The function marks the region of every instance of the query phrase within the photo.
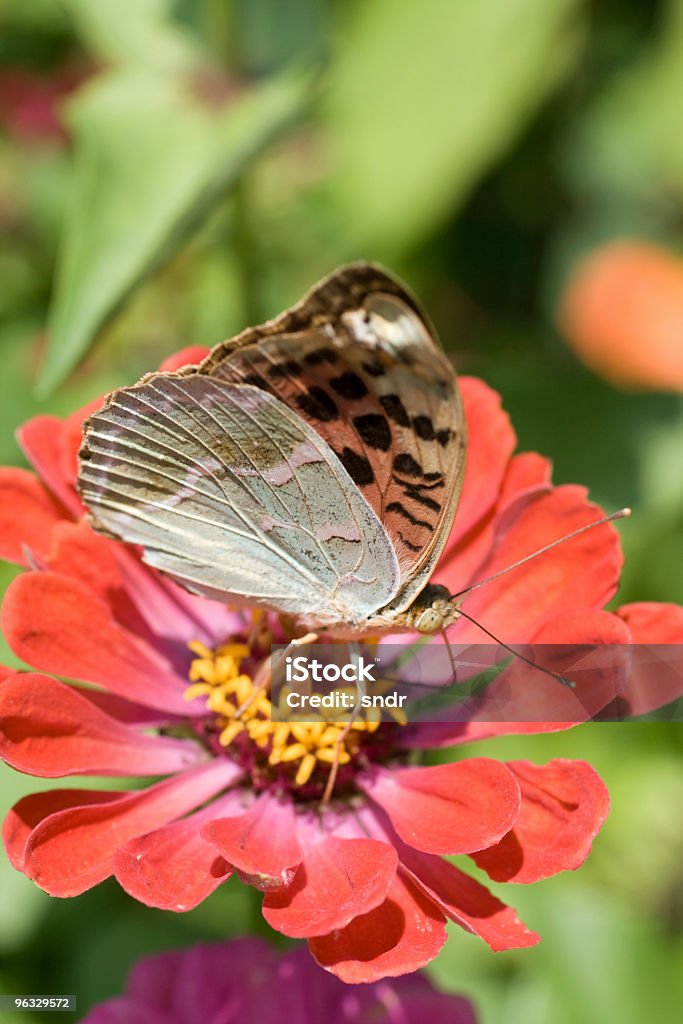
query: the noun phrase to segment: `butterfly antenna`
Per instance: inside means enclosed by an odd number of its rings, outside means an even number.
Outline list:
[[[574,689],[576,684],[570,679],[540,665],[519,652],[496,636],[479,622],[461,609],[458,610],[459,615],[476,626],[491,639],[519,659],[538,671],[550,676],[567,688]]]
[[[449,596],[451,600],[455,600],[491,582],[562,544],[596,527],[614,521],[630,517],[632,510],[627,507],[612,513],[582,527],[550,543],[490,576],[471,585]]]

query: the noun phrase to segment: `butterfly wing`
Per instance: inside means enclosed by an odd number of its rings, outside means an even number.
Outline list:
[[[200,372],[227,381],[250,384],[277,397],[306,421],[327,441],[390,535],[401,569],[401,584],[390,609],[398,612],[408,607],[427,582],[445,545],[456,511],[463,479],[466,445],[465,421],[455,375],[418,303],[397,280],[371,264],[355,264],[334,273],[314,289],[298,306],[260,328],[252,328],[215,349],[200,367]]]
[[[114,392],[105,406],[88,420],[80,459],[79,487],[96,529],[144,547],[144,560],[197,593],[239,605],[257,605],[314,621],[318,625],[362,621],[393,597],[399,585],[399,570],[394,550],[380,522],[328,445],[307,422],[272,395],[251,385],[238,385],[203,375],[166,374],[154,374],[137,386]]]

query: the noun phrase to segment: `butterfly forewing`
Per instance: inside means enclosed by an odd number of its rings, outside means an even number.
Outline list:
[[[145,560],[198,593],[239,604],[257,604],[304,618],[314,615],[321,625],[367,616],[394,596],[399,581],[396,557],[380,523],[330,449],[312,428],[274,397],[251,386],[237,386],[205,376],[157,374],[138,386],[115,392],[105,408],[90,418],[81,455],[80,489],[97,529],[145,547]]]
[[[312,425],[331,446],[384,525],[396,551],[401,569],[402,586],[395,608],[406,607],[428,579],[442,549],[455,514],[464,470],[465,425],[455,374],[413,298],[394,280],[376,267],[345,268],[314,289],[298,308],[261,329],[255,328],[213,352],[201,369],[221,379],[249,383],[277,396]],[[338,297],[342,281],[346,282],[343,303]]]

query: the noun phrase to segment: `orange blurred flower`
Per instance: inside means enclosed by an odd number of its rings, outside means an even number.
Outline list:
[[[617,386],[643,390],[683,391],[683,259],[658,246],[633,240],[624,240],[606,245],[594,251],[574,268],[561,300],[558,318],[560,329],[573,350],[596,373]]]

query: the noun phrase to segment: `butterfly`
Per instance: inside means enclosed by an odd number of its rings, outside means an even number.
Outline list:
[[[200,365],[146,375],[138,384],[114,391],[86,424],[79,459],[78,487],[96,531],[142,547],[144,561],[195,593],[236,606],[258,607],[290,616],[303,628],[341,639],[408,629],[429,633],[446,628],[459,614],[446,589],[429,583],[455,517],[463,481],[466,452],[466,425],[456,375],[419,303],[399,280],[375,264],[360,262],[344,266],[317,284],[299,303],[276,318],[216,346]]]

